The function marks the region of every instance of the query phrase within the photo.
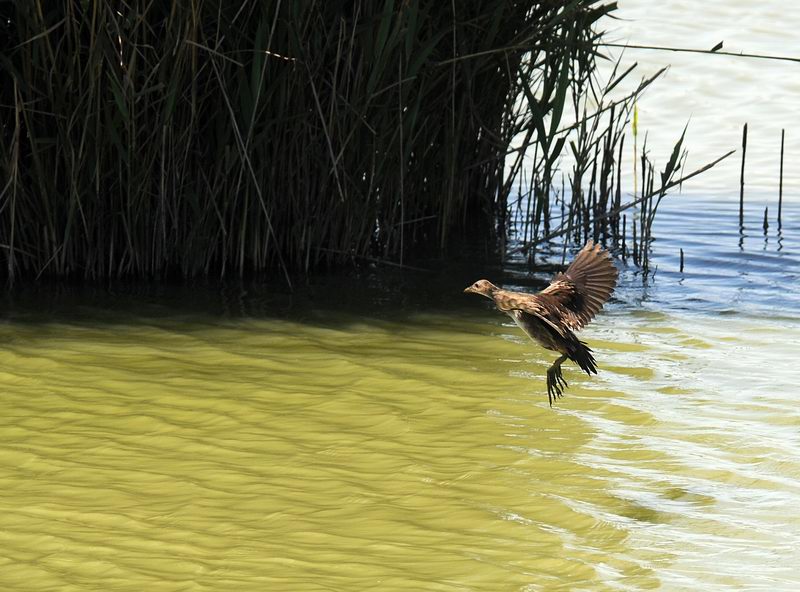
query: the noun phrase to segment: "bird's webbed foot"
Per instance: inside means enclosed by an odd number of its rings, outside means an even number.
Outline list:
[[[569,385],[562,375],[561,364],[568,356],[560,356],[547,371],[547,385],[548,397],[551,408],[552,407],[554,399],[562,397],[563,391]]]

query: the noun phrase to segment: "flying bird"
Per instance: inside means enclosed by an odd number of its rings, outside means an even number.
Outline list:
[[[601,309],[612,293],[616,284],[618,272],[611,260],[609,253],[590,240],[576,256],[565,272],[558,274],[545,289],[537,294],[531,294],[504,290],[483,279],[466,288],[463,292],[479,294],[493,300],[498,310],[507,313],[531,339],[547,349],[559,352],[560,356],[547,371],[548,397],[551,407],[554,399],[562,396],[563,391],[568,385],[562,374],[561,364],[569,358],[588,374],[597,373],[597,366],[591,349],[576,337],[574,332],[586,326]]]

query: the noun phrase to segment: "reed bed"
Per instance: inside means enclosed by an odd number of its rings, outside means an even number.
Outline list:
[[[554,182],[549,162],[534,159],[531,173],[519,187],[518,197],[512,208],[508,231],[514,240],[503,253],[508,261],[517,261],[521,253],[527,257],[529,266],[537,266],[536,254],[545,248],[550,253],[560,247],[564,263],[569,245],[581,246],[590,240],[601,243],[621,259],[641,269],[645,278],[650,272],[650,256],[654,239],[652,228],[659,206],[670,190],[711,168],[735,152],[731,151],[691,172],[685,171],[687,152],[685,142],[687,128],[680,134],[670,154],[666,155],[663,169],[659,171],[648,149],[646,133],[640,148],[635,102],[665,70],[642,79],[637,87],[628,95],[612,100],[609,94],[621,81],[635,71],[636,63],[621,72],[619,61],[609,79],[600,83],[592,69],[571,98],[571,123],[557,130],[553,142],[558,145],[569,145],[569,153],[553,155],[552,160],[557,164],[570,163],[570,169],[561,175],[560,187]],[[633,169],[633,185],[624,175]],[[626,154],[626,136],[633,139]]]
[[[559,133],[569,96],[583,94],[596,59],[597,21],[616,7],[596,0],[525,2],[478,0],[473,2],[264,0],[235,2],[188,0],[173,2],[74,0],[56,4],[33,0],[0,6],[0,166],[5,178],[0,185],[0,255],[6,277],[71,276],[92,278],[226,275],[271,270],[285,274],[362,257],[403,265],[420,249],[441,248],[451,237],[476,228],[503,236],[515,181],[533,147],[539,195],[532,217],[534,225],[548,224],[549,194],[566,137]],[[590,203],[611,199],[606,188]],[[600,178],[608,172],[608,163],[599,163]]]

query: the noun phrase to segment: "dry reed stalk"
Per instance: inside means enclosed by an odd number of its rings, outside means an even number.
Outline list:
[[[780,162],[779,181],[779,193],[778,210],[777,219],[778,227],[780,228],[782,221],[782,210],[783,188],[784,157],[785,129],[782,129],[781,134]]]
[[[744,179],[745,173],[746,149],[747,145],[747,123],[745,123],[743,128],[742,139],[742,155],[740,179],[740,188],[739,211],[739,223],[740,229],[743,229],[744,203],[744,187],[745,183]]]

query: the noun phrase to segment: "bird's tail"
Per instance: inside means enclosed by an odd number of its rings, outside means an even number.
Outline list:
[[[572,360],[584,371],[591,376],[592,373],[597,374],[597,366],[591,350],[585,343],[575,338],[568,348],[568,357]]]

